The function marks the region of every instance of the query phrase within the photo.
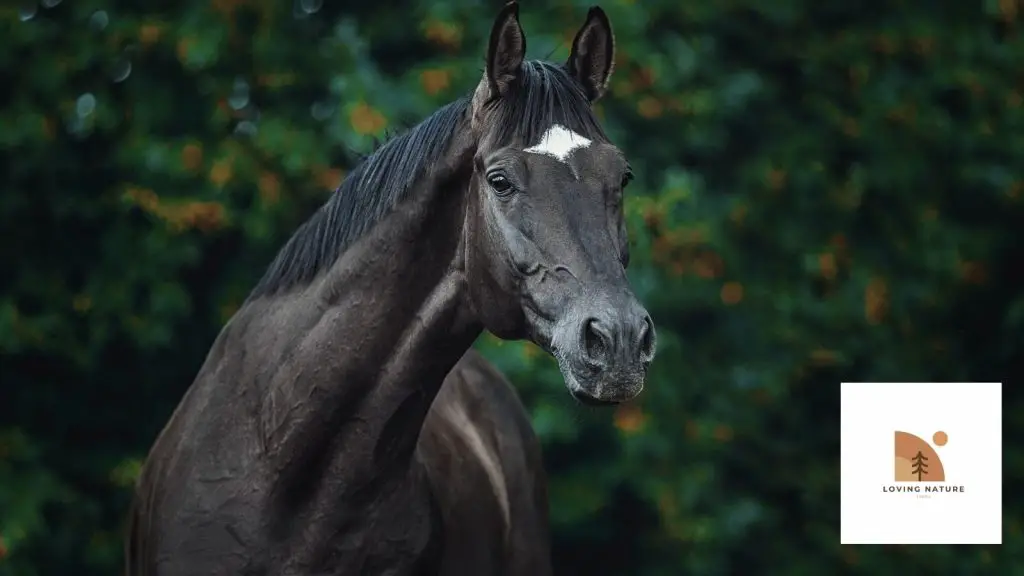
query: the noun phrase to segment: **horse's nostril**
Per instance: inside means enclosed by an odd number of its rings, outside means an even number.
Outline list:
[[[602,364],[608,352],[609,339],[607,334],[596,319],[591,319],[584,322],[583,339],[584,355],[594,363]]]
[[[654,329],[652,321],[650,317],[646,316],[641,328],[640,341],[640,351],[641,357],[645,360],[650,360],[654,354]]]

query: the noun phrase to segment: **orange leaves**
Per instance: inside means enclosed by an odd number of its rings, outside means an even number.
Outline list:
[[[646,96],[641,98],[637,105],[637,110],[639,115],[649,120],[657,118],[663,115],[664,111],[664,107],[661,102],[652,96]]]
[[[209,173],[209,179],[216,187],[222,187],[230,181],[233,175],[233,169],[231,164],[228,160],[222,159],[214,163]]]
[[[333,192],[339,187],[344,177],[344,173],[341,169],[321,167],[315,170],[314,177],[319,187],[325,190]]]
[[[81,294],[74,297],[72,301],[72,306],[75,311],[83,314],[89,311],[92,306],[92,299],[87,295]]]
[[[646,226],[652,233],[657,234],[661,226],[662,216],[657,209],[657,208],[652,205],[646,207],[642,212],[642,217]]]
[[[613,417],[614,425],[625,434],[629,435],[634,434],[640,431],[646,422],[646,416],[638,405],[631,403],[623,404],[616,408]]]
[[[859,137],[861,132],[859,123],[853,118],[848,117],[842,121],[842,130],[845,135],[851,138],[855,138]]]
[[[655,74],[651,68],[644,66],[634,66],[624,79],[616,82],[615,91],[620,97],[633,96],[637,97],[636,104],[637,114],[644,119],[651,120],[660,118],[670,111],[681,112],[685,107],[679,99],[670,99],[669,95],[659,94],[653,90],[655,79]]]
[[[667,108],[671,111],[679,115],[685,115],[691,112],[690,106],[685,98],[681,97],[675,97],[668,100]]]
[[[221,13],[222,16],[229,19],[233,18],[235,10],[240,6],[242,0],[213,0],[212,4],[215,10]]]
[[[655,239],[652,246],[654,262],[681,275],[687,272],[692,272],[702,279],[712,279],[719,276],[723,267],[721,259],[718,255],[706,249],[698,247],[693,243],[679,240],[682,235],[677,232],[669,232]]]
[[[157,207],[159,202],[155,193],[150,189],[134,187],[128,187],[124,195],[127,200],[147,212],[153,212]]]
[[[743,285],[734,281],[724,283],[720,291],[720,297],[723,303],[727,305],[737,305],[743,298]]]
[[[703,277],[715,277],[721,267],[721,260],[702,245],[707,239],[707,230],[705,225],[699,225],[666,230],[666,216],[671,209],[672,204],[683,200],[689,194],[684,189],[666,192],[658,201],[646,201],[637,209],[651,237],[651,255],[654,263],[664,268],[674,270],[680,275],[686,269],[695,271]]]
[[[655,73],[650,67],[644,66],[640,66],[631,73],[630,77],[631,83],[634,88],[638,90],[645,90],[652,87],[655,82]]]
[[[201,168],[203,161],[203,152],[201,146],[197,144],[188,144],[182,148],[181,155],[182,164],[185,169],[190,172],[196,172]]]
[[[361,135],[370,135],[380,133],[387,125],[387,121],[381,113],[364,102],[358,102],[352,109],[349,115],[350,124],[357,133]]]
[[[42,121],[42,129],[45,139],[51,141],[55,138],[56,130],[55,123],[53,119],[49,117],[44,117]]]
[[[732,427],[722,423],[718,423],[711,427],[709,422],[699,422],[695,420],[687,420],[684,426],[683,432],[685,437],[691,440],[697,440],[710,438],[716,442],[723,443],[729,442],[734,439],[735,433]]]
[[[657,503],[658,510],[660,514],[664,531],[671,537],[677,540],[685,542],[691,540],[692,535],[692,531],[687,521],[688,519],[682,516],[676,496],[670,488],[662,488],[659,492]]]
[[[124,194],[124,198],[144,211],[158,218],[168,224],[171,229],[176,232],[182,232],[189,229],[196,229],[202,231],[209,231],[220,228],[224,224],[226,215],[225,207],[221,204],[216,202],[196,201],[174,202],[161,202],[157,196],[152,190],[138,187],[128,187]]]
[[[280,182],[276,174],[269,172],[262,172],[259,177],[258,182],[258,188],[261,199],[269,205],[275,204],[280,198]]]
[[[448,70],[442,69],[431,69],[420,72],[420,82],[427,94],[434,96],[445,90],[450,86],[451,74]]]
[[[677,511],[676,499],[673,493],[667,489],[663,489],[659,495],[658,500],[658,505],[659,511],[661,511],[663,515],[671,517],[675,515]]]
[[[704,279],[713,279],[721,276],[724,271],[724,263],[718,254],[710,250],[706,250],[700,251],[693,261],[693,267],[697,276]]]
[[[984,284],[987,279],[987,271],[984,263],[973,261],[960,261],[958,264],[960,276],[964,281],[970,284],[979,285]]]
[[[616,73],[613,79],[613,91],[619,99],[632,101],[638,116],[646,120],[662,120],[684,116],[698,115],[709,109],[707,94],[700,90],[681,91],[657,84],[659,79],[654,67],[631,60],[621,53],[616,52]]]
[[[818,366],[830,366],[835,364],[839,358],[838,354],[832,350],[821,348],[819,348],[812,351],[809,356],[812,364]]]
[[[787,174],[783,169],[771,168],[765,173],[765,183],[768,188],[773,191],[779,191],[784,187],[787,181]]]
[[[656,231],[652,243],[652,258],[655,264],[671,271],[678,276],[691,272],[700,278],[708,280],[718,278],[724,273],[724,262],[716,252],[702,244],[705,240],[705,233],[700,227],[695,228],[681,229],[659,233]],[[652,213],[644,216],[657,224],[656,215]]]
[[[932,53],[935,43],[933,38],[929,37],[918,37],[913,42],[913,48],[916,53],[921,56],[927,56]]]
[[[452,50],[457,49],[461,45],[463,34],[461,26],[457,24],[444,22],[434,19],[428,19],[423,26],[423,33],[425,38],[436,45]]]
[[[707,286],[712,290],[717,289],[717,293],[708,291],[708,296],[717,297],[724,306],[737,306],[748,297],[747,288],[737,277],[727,274],[726,264],[721,254],[715,226],[704,222],[669,228],[672,224],[667,217],[674,203],[686,201],[691,193],[684,187],[666,192],[657,200],[645,202],[635,210],[643,221],[650,236],[650,251],[651,259],[655,265],[675,276],[695,278],[701,280],[722,282],[717,286]],[[730,212],[729,217],[735,223],[745,222],[749,208],[744,204],[736,204]]]
[[[188,229],[196,229],[202,231],[211,231],[221,227],[225,218],[225,207],[218,202],[187,202],[182,204],[163,207],[157,214],[169,223],[174,230],[181,231]]]
[[[1015,181],[1008,187],[1005,193],[1008,198],[1012,200],[1019,200],[1024,194],[1024,181]]]
[[[860,64],[849,67],[848,74],[849,82],[854,89],[859,88],[866,83],[870,76],[870,68],[865,64]]]
[[[147,47],[151,46],[159,41],[162,35],[162,28],[155,24],[145,24],[140,26],[138,34],[140,43],[144,46]]]
[[[750,400],[755,404],[759,406],[766,406],[772,402],[772,396],[762,388],[756,388],[749,391]]]
[[[888,286],[885,280],[881,278],[873,278],[867,285],[865,289],[864,300],[864,311],[865,317],[870,324],[877,325],[883,320],[888,311],[889,299],[889,293]]]
[[[280,88],[293,85],[296,83],[298,77],[295,73],[285,72],[269,73],[257,75],[257,84],[264,87],[273,88]]]
[[[851,258],[846,237],[841,233],[834,233],[829,241],[836,265],[847,269],[851,264]]]
[[[999,0],[998,2],[1000,17],[1005,23],[1011,23],[1016,20],[1018,13],[1018,0]]]
[[[830,239],[827,247],[822,252],[818,253],[815,259],[815,272],[820,279],[831,285],[839,278],[840,272],[848,270],[850,265],[850,258],[847,247],[846,239],[844,235],[836,233]]]
[[[984,94],[986,90],[978,78],[978,74],[972,70],[968,72],[964,72],[958,75],[959,76],[958,80],[961,86],[965,87],[967,89],[975,96],[980,96]]]
[[[736,204],[730,212],[729,219],[737,226],[742,226],[746,219],[749,210],[745,204]]]
[[[189,54],[190,51],[194,42],[191,38],[183,38],[178,41],[176,48],[176,53],[179,60],[183,63],[187,63]]]
[[[916,106],[912,103],[904,103],[889,110],[886,115],[887,119],[898,124],[912,124],[915,120],[917,116],[917,111]]]
[[[819,254],[818,259],[818,265],[819,273],[823,279],[831,281],[835,279],[837,274],[837,267],[835,255],[830,252]]]
[[[873,47],[876,52],[887,55],[893,55],[898,49],[897,41],[885,34],[880,34],[875,39],[873,43]]]

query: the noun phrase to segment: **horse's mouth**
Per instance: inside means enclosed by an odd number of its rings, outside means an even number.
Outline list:
[[[618,405],[621,401],[615,400],[606,400],[593,397],[580,390],[575,389],[571,389],[570,394],[575,400],[584,405],[595,407],[603,407]]]

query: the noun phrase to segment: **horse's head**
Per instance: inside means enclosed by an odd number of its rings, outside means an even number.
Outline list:
[[[485,74],[473,96],[471,125],[477,141],[466,226],[466,266],[474,307],[487,328],[501,338],[529,338],[556,357],[571,395],[584,403],[603,404],[625,401],[639,394],[655,352],[655,331],[650,316],[631,291],[625,271],[629,259],[627,235],[622,210],[623,191],[633,176],[622,152],[608,141],[591,107],[606,91],[613,68],[614,38],[608,18],[600,8],[592,8],[574,40],[568,61],[564,65],[524,60],[526,43],[514,1],[503,8],[491,31]]]

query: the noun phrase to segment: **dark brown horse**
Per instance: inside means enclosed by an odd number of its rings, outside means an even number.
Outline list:
[[[613,30],[601,9],[591,9],[564,65],[524,60],[526,45],[515,2],[504,7],[492,28],[484,76],[473,93],[446,106],[407,133],[389,141],[353,171],[334,196],[291,237],[246,302],[220,333],[199,373],[151,451],[138,486],[126,551],[130,575],[256,574],[261,575],[549,574],[546,498],[538,448],[521,405],[499,374],[467,350],[484,328],[505,339],[528,338],[556,357],[571,395],[584,403],[611,404],[634,397],[642,388],[655,347],[653,324],[631,291],[625,273],[629,248],[620,205],[631,172],[622,153],[609,142],[590,106],[606,91],[614,57]]]

